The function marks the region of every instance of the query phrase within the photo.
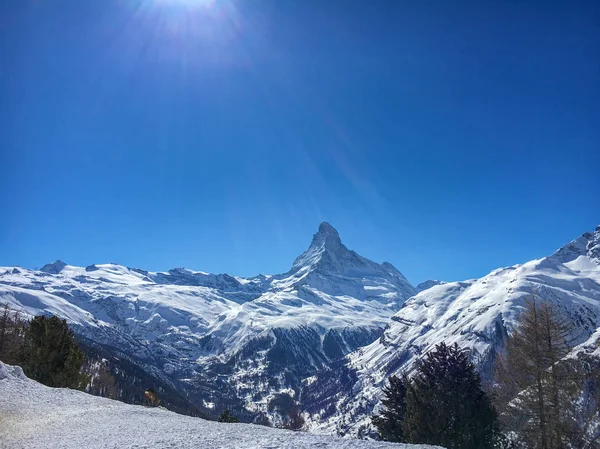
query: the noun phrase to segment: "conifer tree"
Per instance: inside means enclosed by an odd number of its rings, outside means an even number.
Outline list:
[[[455,345],[451,346],[441,343],[422,360],[418,362],[416,372],[407,386],[405,416],[403,422],[403,430],[406,442],[438,445],[451,449],[488,449],[494,447],[497,433],[496,413],[488,397],[482,389],[480,378],[473,364],[469,361],[467,353]]]
[[[229,409],[227,409],[219,416],[218,420],[219,422],[228,423],[238,423],[239,419],[231,414]]]
[[[65,387],[83,390],[88,382],[88,377],[80,372],[84,361],[84,355],[77,345],[72,332],[64,319],[62,320],[55,316],[48,317],[44,316],[36,316],[31,321],[26,329],[20,357],[23,370],[27,376],[46,385],[54,387]]]
[[[372,418],[372,422],[377,429],[379,435],[382,440],[396,442],[404,442],[403,422],[406,408],[405,403],[406,389],[407,379],[395,376],[389,377],[389,385],[383,389],[383,397],[382,402],[384,407],[381,414]]]

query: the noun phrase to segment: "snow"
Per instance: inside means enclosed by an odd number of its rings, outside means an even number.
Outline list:
[[[50,448],[79,449],[83,447],[106,448],[134,448],[161,449],[171,447],[182,449],[188,448],[225,449],[230,448],[259,449],[306,449],[310,448],[339,449],[361,448],[370,449],[394,448],[399,449],[432,449],[434,446],[394,444],[370,441],[359,441],[270,428],[248,424],[227,424],[179,415],[163,409],[130,405],[68,389],[50,388],[26,378],[19,367],[11,367],[0,362],[0,446],[8,448],[46,449]]]
[[[491,359],[514,328],[527,296],[534,292],[542,299],[553,302],[577,323],[578,352],[597,353],[600,339],[600,226],[592,233],[586,233],[556,251],[553,255],[518,265],[497,269],[482,278],[456,282],[427,281],[415,288],[390,263],[377,264],[344,247],[334,227],[323,222],[307,250],[297,258],[286,274],[241,278],[223,274],[216,275],[179,268],[156,273],[109,263],[80,268],[58,261],[36,271],[11,266],[0,269],[0,300],[29,314],[52,313],[68,319],[86,337],[139,358],[158,375],[192,395],[191,386],[208,373],[213,365],[235,361],[226,376],[240,394],[239,399],[248,410],[265,412],[274,394],[293,391],[284,374],[286,366],[275,373],[268,352],[279,344],[279,350],[304,370],[305,384],[318,389],[320,384],[318,372],[334,360],[325,355],[324,340],[336,341],[348,367],[358,378],[348,390],[334,392],[328,399],[335,413],[323,417],[314,412],[307,423],[315,432],[352,433],[369,423],[370,415],[378,409],[381,389],[390,375],[411,369],[416,359],[442,341],[468,349],[484,373]],[[281,381],[278,387],[265,386],[265,378]],[[212,397],[202,397],[206,403],[213,402]]]
[[[329,336],[341,353],[330,350],[331,357],[338,357],[372,341],[380,335],[390,318],[416,290],[397,269],[388,263],[377,264],[344,247],[336,230],[330,224],[322,223],[307,250],[297,258],[288,272],[279,275],[244,278],[179,268],[163,272],[152,272],[111,263],[78,267],[59,261],[45,265],[40,271],[8,266],[0,271],[0,301],[29,315],[48,313],[66,318],[79,334],[94,342],[117,349],[155,368],[161,379],[178,383],[186,391],[214,365],[236,360],[231,377],[236,389],[263,391],[265,386],[252,383],[270,368],[267,351],[279,343],[282,330],[287,332],[283,348],[287,357],[313,374],[330,361],[323,343]],[[255,409],[257,402],[250,391],[243,400],[248,408]],[[280,393],[292,386],[283,378]],[[259,404],[267,409],[267,398]],[[310,337],[312,342],[301,341]],[[258,342],[260,350],[253,346]],[[269,377],[276,375],[270,370]]]
[[[445,283],[444,281],[436,280],[428,280],[418,284],[416,287],[417,292],[420,292],[430,288],[437,285],[441,285]]]
[[[526,300],[533,292],[540,300],[553,302],[576,326],[573,336],[574,342],[580,345],[573,351],[600,355],[597,344],[600,339],[600,255],[598,251],[600,240],[600,225],[594,233],[586,233],[558,250],[550,256],[523,264],[494,270],[482,278],[459,282],[441,283],[427,288],[406,301],[403,306],[392,318],[380,339],[348,355],[345,364],[354,371],[358,378],[352,389],[355,394],[340,394],[329,399],[336,409],[336,413],[323,419],[316,415],[311,418],[310,424],[313,430],[322,432],[355,433],[361,425],[369,425],[371,414],[379,408],[381,391],[390,375],[410,372],[416,360],[440,342],[455,343],[470,351],[472,359],[486,376],[496,351],[501,350],[506,337],[515,327]],[[345,428],[340,427],[340,416],[351,416],[350,425]],[[320,385],[318,379],[311,379],[311,385]]]
[[[60,261],[45,265],[40,271],[8,267],[0,277],[0,300],[31,315],[43,312],[62,316],[72,323],[87,326],[102,324],[121,328],[137,338],[152,341],[166,334],[194,340],[206,335],[215,336],[212,353],[206,355],[196,350],[195,357],[219,355],[230,356],[236,352],[251,338],[255,338],[275,327],[293,328],[308,325],[321,327],[323,336],[329,328],[363,327],[383,328],[388,320],[415,291],[405,278],[390,263],[378,264],[360,256],[343,245],[336,230],[327,223],[322,223],[308,250],[296,259],[291,270],[286,274],[243,279],[227,275],[216,275],[181,268],[155,273],[114,264],[95,264],[85,268],[72,266]]]

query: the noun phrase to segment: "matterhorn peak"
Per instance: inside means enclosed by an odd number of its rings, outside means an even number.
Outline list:
[[[321,260],[326,253],[347,252],[348,250],[342,243],[338,232],[332,225],[326,222],[322,222],[319,226],[317,233],[314,235],[310,245],[306,251],[296,258],[292,267],[292,271],[297,271],[303,268],[307,269],[311,267],[315,267]]]
[[[318,230],[318,234],[324,234],[337,236],[339,239],[339,234],[335,228],[329,223],[324,221],[319,226]]]
[[[330,224],[326,222],[322,222],[319,226],[318,231],[313,237],[313,242],[312,240],[311,246],[315,245],[320,245],[324,243],[329,246],[342,246],[341,239],[337,230]]]
[[[397,299],[403,300],[415,294],[415,290],[401,273],[391,264],[386,262],[379,264],[361,256],[348,248],[343,244],[337,231],[331,224],[324,222],[320,224],[307,250],[297,257],[290,271],[283,276],[292,276],[297,283],[301,278],[303,283],[315,286],[322,291],[337,295],[345,295],[363,298],[368,296],[374,285],[394,285],[393,290],[398,290]],[[369,288],[364,288],[367,283]]]

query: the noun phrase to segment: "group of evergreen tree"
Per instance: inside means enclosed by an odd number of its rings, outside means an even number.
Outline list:
[[[83,353],[79,348],[74,337],[73,332],[67,325],[66,320],[53,316],[36,316],[29,323],[26,329],[23,345],[21,349],[21,366],[25,374],[30,378],[52,387],[65,387],[75,389],[84,389],[89,380],[88,376],[80,372],[85,358]]]
[[[482,389],[480,377],[474,366],[469,360],[467,353],[456,345],[448,346],[444,343],[440,343],[421,360],[417,362],[415,373],[411,378],[403,377],[391,377],[389,386],[384,389],[383,412],[372,419],[382,439],[390,441],[438,445],[451,449],[489,449],[494,447],[499,437],[496,412],[489,398]]]
[[[532,297],[527,302],[518,324],[496,361],[496,370],[491,394],[486,393],[474,365],[469,360],[468,353],[455,345],[440,344],[417,363],[411,377],[390,377],[388,386],[383,389],[382,412],[371,419],[382,440],[437,445],[452,449],[522,448],[530,449],[600,448],[600,394],[600,362],[596,360],[567,357],[572,348],[573,327],[556,306]]]
[[[67,325],[66,320],[53,316],[37,316],[33,318],[29,322],[21,318],[18,312],[10,310],[6,303],[0,308],[0,360],[6,363],[20,365],[28,377],[51,387],[63,387],[77,389],[84,389],[88,383],[89,379],[81,370],[85,357],[76,342],[72,331]]]

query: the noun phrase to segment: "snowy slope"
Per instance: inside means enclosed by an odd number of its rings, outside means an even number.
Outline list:
[[[370,448],[425,449],[434,447],[421,445],[403,445],[387,443],[348,440],[299,432],[295,432],[247,424],[225,424],[179,415],[163,409],[129,405],[67,389],[49,388],[26,378],[19,367],[11,367],[0,362],[0,447],[18,449],[54,448],[77,449],[84,447],[103,448],[152,448],[161,449],[169,447],[186,448],[242,448],[246,449],[305,448]]]
[[[442,341],[469,349],[484,376],[489,375],[496,351],[501,348],[506,337],[512,331],[527,296],[535,291],[540,300],[554,302],[576,325],[574,336],[581,345],[578,351],[594,347],[600,335],[600,225],[593,233],[586,233],[548,257],[509,267],[495,270],[480,279],[434,285],[409,299],[393,317],[380,338],[371,344],[349,355],[344,363],[332,370],[326,370],[311,380],[303,393],[303,401],[314,405],[308,410],[313,413],[311,424],[314,430],[355,434],[369,424],[369,416],[378,408],[381,389],[390,375],[410,370],[416,359]]]
[[[436,280],[427,280],[417,285],[415,288],[417,292],[420,292],[435,286],[444,284],[447,282]]]
[[[276,394],[285,393],[294,397],[303,378],[312,375],[332,361],[376,340],[391,317],[416,291],[398,270],[388,263],[378,264],[360,256],[343,245],[337,232],[330,224],[322,223],[306,251],[296,259],[290,271],[282,275],[241,278],[224,274],[216,275],[181,268],[162,272],[152,272],[111,264],[76,267],[58,261],[39,270],[29,270],[17,267],[0,268],[0,300],[29,314],[52,313],[68,319],[78,334],[93,343],[125,355],[145,370],[183,392],[195,403],[225,403],[243,406],[251,413],[269,413],[269,403]]]

